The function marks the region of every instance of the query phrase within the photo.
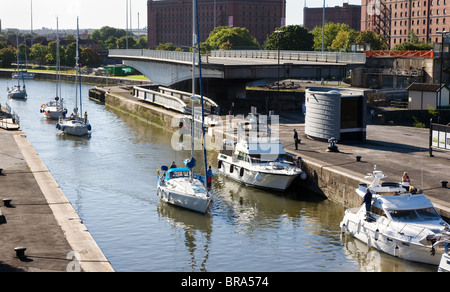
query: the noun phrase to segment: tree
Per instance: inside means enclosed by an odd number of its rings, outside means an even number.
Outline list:
[[[264,44],[264,48],[267,50],[278,50],[278,43],[281,50],[291,50],[308,51],[312,50],[314,42],[314,36],[309,32],[307,28],[299,25],[291,25],[289,26],[285,26],[281,28],[277,28],[276,31],[284,31],[280,34],[275,32],[268,36]]]
[[[71,67],[75,66],[76,60],[75,61],[76,55],[76,43],[72,43],[68,45],[65,55],[66,55],[65,59],[66,63],[65,61],[66,66],[70,66]]]
[[[341,23],[337,23],[327,22],[326,24],[325,22],[324,44],[324,48],[328,50],[328,49],[332,49],[332,44],[335,39],[340,31],[349,31],[350,27],[346,24]],[[314,34],[314,49],[318,49],[317,50],[322,48],[322,27],[316,26],[312,31],[313,36]]]
[[[5,47],[0,49],[0,63],[1,63],[3,67],[9,67],[15,60],[16,62],[16,49],[12,48],[14,47],[8,46],[10,47]]]
[[[127,38],[128,37],[124,36],[118,39],[116,44],[118,49],[125,49],[126,47],[126,42]],[[137,42],[135,38],[130,36],[128,38],[128,48],[131,49],[135,47]]]
[[[80,54],[80,62],[82,66],[92,67],[96,67],[100,66],[101,62],[101,60],[100,55],[89,48],[82,48]]]
[[[356,39],[356,43],[368,43],[371,45],[371,49],[374,50],[383,50],[387,48],[387,42],[382,36],[378,34],[373,31],[361,31]]]
[[[331,49],[341,51],[347,51],[351,49],[351,44],[354,43],[358,35],[358,32],[352,29],[347,30],[349,31],[344,30],[340,30],[333,41],[331,45]]]
[[[418,37],[417,37],[412,29],[411,29],[408,34],[408,42],[404,42],[395,46],[392,50],[431,50],[433,49],[433,45],[428,43],[422,42],[420,42]]]
[[[246,28],[234,27],[223,26],[221,27],[216,27],[210,34],[203,46],[208,47],[215,49],[219,48],[222,44],[228,42],[232,44],[233,48],[259,48],[259,44],[255,37],[251,36],[250,32]]]
[[[156,50],[165,51],[174,51],[176,50],[176,46],[172,43],[168,42],[170,43],[166,43],[164,44],[160,43],[156,48]]]
[[[45,46],[40,43],[35,43],[32,47],[30,53],[30,58],[34,60],[39,62],[40,65],[45,64],[46,60],[47,52],[48,54],[47,46]]]

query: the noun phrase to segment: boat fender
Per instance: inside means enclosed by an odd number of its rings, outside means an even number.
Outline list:
[[[58,128],[58,131],[61,127],[59,123],[56,125],[57,130]]]
[[[300,179],[302,180],[306,180],[307,179],[307,175],[306,172],[302,172],[300,175]]]
[[[261,181],[262,180],[262,176],[261,173],[258,172],[255,178],[256,178],[257,181]]]
[[[230,166],[230,171],[228,172],[233,173],[234,169],[234,165],[232,163]]]
[[[379,229],[376,229],[374,236],[375,241],[377,241],[379,237]]]
[[[63,131],[65,131],[66,127],[64,126],[60,129]]]
[[[222,161],[220,159],[218,162],[218,169],[221,169],[222,165]]]
[[[356,233],[359,233],[361,228],[361,219],[358,223]]]
[[[90,132],[91,130],[92,129],[90,123],[87,127],[87,128]]]
[[[241,167],[240,172],[240,176],[243,177],[244,175],[244,169],[245,168]]]
[[[346,226],[344,222],[341,227],[341,233],[344,234],[345,234],[346,228]]]
[[[396,245],[394,249],[394,256],[397,257],[399,256],[399,247]]]

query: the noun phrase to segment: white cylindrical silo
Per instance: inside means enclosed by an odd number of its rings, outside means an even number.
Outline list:
[[[333,138],[340,140],[341,114],[341,93],[338,91],[331,88],[308,88],[305,93],[305,103],[306,107],[305,124],[305,134],[309,137],[314,139],[325,140]]]

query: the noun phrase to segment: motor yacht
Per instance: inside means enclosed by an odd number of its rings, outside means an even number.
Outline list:
[[[450,227],[440,216],[429,199],[423,194],[417,193],[415,188],[411,187],[409,191],[402,187],[400,182],[380,182],[387,177],[382,171],[375,171],[364,178],[373,180],[372,185],[360,184],[355,192],[363,198],[368,188],[372,194],[371,212],[366,213],[366,207],[347,209],[340,225],[342,233],[353,236],[370,246],[399,258],[412,261],[435,265],[439,265],[444,249],[445,242],[450,239]]]
[[[224,144],[218,156],[218,168],[220,173],[236,181],[248,186],[273,190],[278,191],[285,191],[292,183],[297,178],[306,179],[306,174],[293,162],[288,161],[286,152],[278,139],[265,138],[253,140],[243,139],[236,141],[224,140]]]

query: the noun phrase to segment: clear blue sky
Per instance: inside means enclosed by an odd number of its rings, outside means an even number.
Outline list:
[[[60,29],[72,29],[76,28],[76,17],[80,16],[80,28],[100,28],[105,25],[120,28],[125,28],[126,24],[126,0],[1,0],[0,9],[0,18],[2,22],[2,28],[16,28],[29,30],[31,26],[31,1],[33,4],[33,25],[34,29],[39,29],[43,27],[52,28],[56,28],[56,17],[58,17]],[[287,0],[287,25],[298,24],[303,24],[303,9],[305,2],[308,7],[322,7],[324,0]],[[147,26],[147,0],[129,0],[132,4],[131,8],[132,12],[132,24],[133,28],[137,28],[138,24],[138,11],[140,14],[140,28]],[[347,2],[350,4],[360,4],[362,0],[326,0],[326,6],[331,7],[338,6],[342,6],[343,2]]]

